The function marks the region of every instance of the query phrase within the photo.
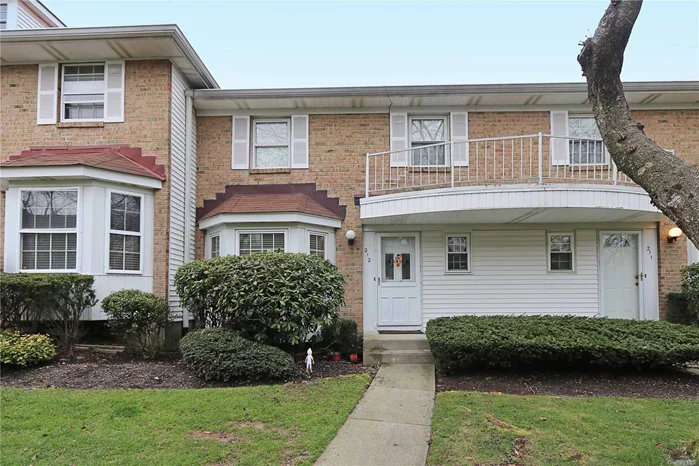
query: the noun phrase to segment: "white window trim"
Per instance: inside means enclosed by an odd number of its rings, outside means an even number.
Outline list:
[[[575,231],[547,231],[546,237],[547,247],[547,268],[549,273],[555,273],[553,274],[563,273],[565,274],[576,273],[576,252]],[[551,235],[569,235],[571,238],[571,270],[551,270]]]
[[[145,195],[141,193],[125,190],[107,189],[106,198],[105,246],[105,273],[109,274],[128,275],[143,275],[144,265],[144,258],[145,236],[144,232],[145,222]],[[140,233],[119,230],[111,230],[111,197],[112,193],[132,196],[140,198]],[[115,234],[133,236],[140,236],[139,270],[125,270],[111,269],[109,257],[110,249],[110,234]]]
[[[278,233],[284,233],[284,252],[289,252],[289,238],[290,232],[288,228],[282,228],[280,229],[237,229],[235,232],[235,255],[240,255],[240,234],[267,233],[271,234]]]
[[[603,148],[604,160],[603,162],[594,163],[574,163],[573,158],[573,153],[569,148],[569,166],[574,167],[600,167],[604,168],[607,167],[611,167],[611,162],[610,155],[603,142],[602,144]],[[568,118],[567,127],[569,136],[568,143],[570,146],[570,142],[575,140],[576,138],[570,135],[570,120],[573,118],[591,118],[594,120],[594,115],[586,113],[572,113],[568,112]]]
[[[469,274],[473,274],[472,263],[471,232],[450,232],[444,234],[444,274],[455,274],[460,275]],[[451,237],[467,237],[467,262],[468,270],[448,270],[448,258],[449,254],[448,249],[448,239]]]
[[[251,118],[252,134],[252,140],[250,145],[251,149],[251,153],[250,156],[252,160],[252,164],[251,165],[253,169],[282,169],[291,168],[292,164],[291,143],[291,118],[263,118],[259,119]],[[283,145],[271,144],[257,144],[256,137],[257,123],[287,123],[287,142],[286,146],[288,150],[288,165],[275,167],[257,167],[256,150],[257,147],[283,147]]]
[[[18,246],[18,271],[22,273],[80,273],[81,267],[81,238],[82,226],[81,222],[82,202],[82,188],[75,186],[59,186],[57,187],[28,187],[19,189],[19,194],[18,213],[19,217]],[[76,228],[70,228],[52,229],[48,228],[34,229],[24,229],[22,226],[22,193],[30,191],[77,191],[77,203]],[[22,269],[22,241],[21,237],[23,233],[76,233],[76,269]]]
[[[59,66],[60,80],[60,92],[61,96],[60,111],[60,122],[103,122],[106,120],[107,78],[107,66],[106,62],[91,62],[89,63],[64,63]],[[104,66],[104,85],[102,102],[104,106],[104,113],[102,118],[90,119],[65,119],[65,107],[64,96],[66,95],[64,91],[65,85],[65,66]],[[91,103],[86,101],[80,103]]]
[[[451,155],[449,150],[446,148],[450,145],[446,144],[450,141],[449,126],[449,116],[439,115],[410,115],[408,118],[408,133],[407,135],[409,156],[408,165],[410,167],[420,168],[441,167],[449,167]],[[416,165],[412,163],[413,150],[417,148],[412,147],[413,140],[412,137],[412,124],[413,120],[427,120],[432,118],[433,120],[440,119],[444,121],[444,132],[445,162],[444,164],[424,165]],[[429,142],[427,141],[416,141],[419,142]],[[434,142],[434,144],[439,144],[439,142]]]
[[[215,257],[221,257],[221,234],[222,233],[218,232],[217,233],[209,235],[207,238],[207,258],[214,258],[213,253],[212,243],[214,238],[218,238],[219,243],[219,247],[218,256]]]
[[[312,254],[310,246],[310,241],[311,235],[317,236],[321,236],[324,238],[323,243],[324,247],[323,252],[323,258],[328,260],[328,233],[326,232],[317,231],[309,230],[307,236],[308,254]]]

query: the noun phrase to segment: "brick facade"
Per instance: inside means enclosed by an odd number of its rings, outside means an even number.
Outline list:
[[[1,133],[0,140],[0,159],[5,160],[32,146],[126,144],[142,148],[144,155],[155,156],[157,164],[164,164],[168,174],[170,163],[170,125],[171,65],[169,60],[127,61],[125,69],[125,114],[123,123],[79,124],[37,125],[37,103],[38,65],[2,66],[0,78],[2,96],[0,110]],[[168,278],[169,183],[166,179],[162,189],[155,191],[154,280],[154,292],[166,296]],[[0,200],[0,264],[4,261],[4,192]]]
[[[365,153],[389,150],[389,116],[385,114],[358,114],[354,115],[311,115],[309,119],[309,168],[282,171],[270,170],[255,170],[253,174],[247,170],[231,170],[232,117],[197,117],[198,170],[197,175],[197,206],[201,207],[205,199],[214,199],[217,192],[223,192],[226,185],[239,184],[316,183],[318,190],[328,190],[328,197],[339,197],[341,205],[347,205],[347,214],[341,229],[337,231],[337,266],[347,279],[346,292],[346,304],[341,313],[343,317],[355,319],[361,326],[362,318],[362,230],[359,207],[354,205],[354,195],[364,195]],[[344,235],[350,228],[357,233],[357,239],[352,246],[348,245]],[[203,257],[203,233],[197,232],[197,257]]]

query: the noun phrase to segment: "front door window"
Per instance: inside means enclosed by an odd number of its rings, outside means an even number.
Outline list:
[[[384,282],[411,282],[415,280],[414,265],[412,259],[415,246],[415,239],[410,237],[401,238],[399,237],[382,238],[383,269],[382,278]]]

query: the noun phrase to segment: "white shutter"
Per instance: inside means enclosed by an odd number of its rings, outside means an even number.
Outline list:
[[[58,69],[58,63],[44,64],[39,65],[37,103],[37,125],[56,124],[57,120],[57,107]]]
[[[551,164],[554,165],[569,165],[569,143],[568,139],[562,138],[555,138],[555,136],[568,136],[568,111],[551,111],[551,131],[552,137],[550,142]]]
[[[293,115],[291,118],[291,133],[292,137],[291,142],[291,168],[297,169],[300,168],[309,168],[309,119],[308,115]]]
[[[250,149],[250,116],[233,116],[232,141],[232,169],[249,169]]]
[[[105,91],[104,122],[124,122],[124,98],[125,76],[125,61],[109,61],[105,63]]]
[[[404,151],[400,152],[392,153],[390,159],[390,167],[407,166],[408,164],[408,118],[407,113],[390,113],[390,151]]]
[[[454,143],[453,146],[452,160],[454,166],[469,166],[469,143],[463,141],[468,141],[468,114],[465,112],[450,112],[451,139]]]

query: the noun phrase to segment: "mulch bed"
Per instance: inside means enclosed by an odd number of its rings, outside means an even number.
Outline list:
[[[699,374],[675,370],[664,371],[615,373],[603,372],[527,372],[482,371],[461,375],[448,376],[437,373],[437,391],[461,390],[466,391],[491,392],[522,395],[543,395],[567,397],[594,397],[603,396],[649,398],[699,398]]]
[[[52,388],[56,387],[76,389],[185,389],[245,386],[266,384],[304,381],[308,379],[303,362],[298,364],[298,377],[292,381],[218,382],[208,382],[196,376],[174,355],[156,360],[145,360],[133,358],[125,354],[110,355],[81,352],[69,360],[60,360],[48,365],[21,369],[13,368],[3,368],[0,380],[0,386],[27,388]],[[376,368],[357,365],[346,362],[330,362],[316,358],[314,372],[310,378],[314,379],[364,373],[375,374]]]

